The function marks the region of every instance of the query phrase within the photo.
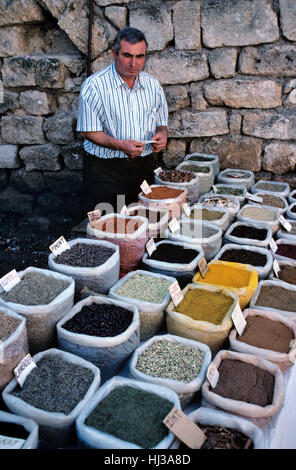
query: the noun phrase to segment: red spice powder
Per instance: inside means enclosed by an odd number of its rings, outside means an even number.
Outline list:
[[[177,189],[172,188],[164,185],[163,185],[151,188],[152,191],[144,196],[149,199],[153,199],[157,200],[164,199],[176,198],[182,194],[183,190]]]
[[[142,222],[131,217],[129,218],[123,218],[114,216],[104,220],[99,220],[96,224],[94,228],[98,230],[106,232],[113,233],[131,234],[138,230],[138,229],[142,224]]]

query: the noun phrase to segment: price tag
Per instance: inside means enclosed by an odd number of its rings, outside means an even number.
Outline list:
[[[179,285],[178,281],[174,281],[169,287],[169,289],[172,299],[172,300],[176,308],[183,299],[183,297],[184,297]]]
[[[168,225],[172,233],[174,233],[179,230],[180,230],[180,226],[179,221],[175,218],[173,218],[169,223]]]
[[[199,270],[201,274],[202,278],[203,276],[203,279],[208,271],[208,267],[207,262],[205,258],[206,257],[204,257],[200,259],[198,263]]]
[[[124,205],[121,210],[120,213],[122,215],[128,215],[128,210],[126,205]]]
[[[244,317],[241,309],[239,303],[238,303],[233,311],[231,316],[236,329],[239,335],[242,335],[243,332],[247,323]]]
[[[153,238],[150,238],[146,245],[147,253],[148,251],[149,256],[151,256],[151,255],[156,249],[155,243]]]
[[[24,358],[14,370],[14,372],[16,379],[20,385],[21,386],[22,386],[26,378],[33,368],[37,367],[30,354],[27,354]]]
[[[206,439],[205,435],[199,427],[183,412],[175,406],[165,418],[163,422],[167,427],[171,431],[185,444],[192,449],[200,449],[200,448]]]
[[[88,217],[91,227],[94,227],[97,221],[101,218],[101,214],[100,210],[96,210],[87,213]]]
[[[5,292],[7,292],[10,290],[17,284],[21,281],[21,279],[15,269],[14,269],[8,273],[0,279],[0,283]]]
[[[214,193],[217,193],[217,188],[214,184],[212,187]]]
[[[71,249],[69,245],[63,236],[62,236],[54,242],[49,248],[55,256],[57,256],[67,249]]]
[[[275,242],[273,238],[272,237],[269,243],[270,248],[271,248],[274,253],[277,251],[278,247]]]
[[[218,370],[213,362],[212,361],[210,365],[208,368],[207,374],[207,378],[212,388],[215,388],[218,382],[219,378],[219,374]]]
[[[182,208],[184,212],[187,217],[190,217],[191,211],[190,207],[188,203],[183,203],[182,206]]]
[[[247,192],[246,194],[246,198],[250,200],[258,203],[262,203],[263,202],[263,198],[260,197],[255,195],[256,194],[252,194]]]
[[[162,171],[162,169],[163,168],[159,167],[158,168],[154,170],[154,172],[158,177],[159,175]]]
[[[289,232],[291,231],[292,227],[292,226],[282,215],[279,217],[279,221],[284,228]]]
[[[146,180],[144,180],[142,184],[140,186],[141,189],[144,194],[148,194],[152,192],[151,188],[150,187]]]
[[[277,278],[278,276],[279,278],[278,274],[280,270],[280,267],[277,260],[275,259],[273,262],[273,269]]]
[[[0,435],[0,448],[1,450],[8,449],[21,449],[25,441],[24,439],[21,439],[8,436]]]

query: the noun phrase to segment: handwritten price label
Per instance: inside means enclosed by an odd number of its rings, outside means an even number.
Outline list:
[[[172,298],[172,300],[176,308],[183,299],[183,297],[184,297],[179,285],[178,281],[176,281],[168,287]]]
[[[14,370],[15,375],[16,379],[20,385],[21,386],[22,386],[26,378],[33,368],[37,367],[30,354],[27,354],[24,358]]]
[[[208,266],[205,257],[204,257],[200,259],[198,263],[199,270],[201,274],[201,275],[204,279],[205,276],[208,271]]]
[[[144,194],[148,194],[152,192],[151,188],[145,179],[142,184],[140,186],[141,189]]]
[[[284,228],[289,232],[291,231],[292,227],[292,225],[281,215],[279,219],[279,221]]]
[[[94,227],[95,225],[101,217],[101,213],[100,210],[96,210],[87,213],[88,217],[91,227]]]
[[[66,240],[65,240],[64,236],[62,236],[54,242],[49,248],[55,256],[57,256],[63,252],[68,249],[70,249],[70,247]]]
[[[239,303],[238,303],[233,311],[231,316],[236,329],[239,335],[242,335],[243,332],[247,323],[244,317],[240,307]]]
[[[0,279],[0,283],[5,292],[7,292],[13,288],[13,287],[19,283],[21,279],[15,269],[14,269]]]
[[[207,373],[207,378],[212,388],[215,388],[218,382],[219,378],[219,374],[218,370],[213,362],[212,362],[209,367]]]
[[[175,406],[165,418],[163,422],[167,427],[171,431],[183,442],[189,447],[193,449],[200,449],[200,448],[206,439],[205,435],[199,427],[183,412]]]
[[[179,230],[180,230],[180,225],[179,221],[175,218],[173,218],[169,223],[169,225],[168,223],[170,229],[172,233],[174,233]]]
[[[150,238],[146,245],[147,253],[148,251],[149,256],[151,256],[151,255],[156,249],[155,243],[153,238]]]

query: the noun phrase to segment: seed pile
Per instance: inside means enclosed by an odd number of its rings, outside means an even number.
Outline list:
[[[254,251],[243,249],[229,249],[224,251],[219,259],[223,261],[235,262],[245,264],[249,264],[253,266],[258,266],[262,267],[266,265],[267,260],[266,255]]]
[[[130,277],[116,290],[116,294],[126,297],[134,298],[142,301],[154,303],[162,303],[165,297],[169,293],[168,288],[172,283],[172,281],[165,279],[147,275],[139,274],[137,273]]]
[[[64,264],[69,266],[78,267],[97,267],[103,264],[114,254],[115,250],[111,248],[102,245],[98,245],[83,243],[77,243],[67,250],[63,252],[55,258],[55,262],[59,264]]]
[[[283,244],[279,244],[278,247],[276,254],[282,256],[293,259],[296,259],[296,243],[295,245],[282,243]]]
[[[121,334],[128,328],[132,321],[133,316],[133,312],[119,306],[111,304],[100,304],[92,303],[94,304],[84,306],[80,311],[65,323],[63,324],[63,328],[74,333],[84,334],[92,336],[105,337],[112,337]]]
[[[194,165],[187,164],[183,166],[182,165],[182,169],[196,173],[208,173],[210,172],[210,168],[206,166]]]
[[[278,309],[280,310],[296,312],[296,292],[292,290],[287,289],[278,285],[262,285],[258,296],[255,305],[260,306]]]
[[[274,195],[270,194],[257,193],[256,196],[261,197],[263,201],[262,200],[262,204],[273,207],[282,208],[286,207],[283,201],[283,200],[278,197]]]
[[[37,367],[32,370],[27,377],[21,389],[19,385],[11,393],[34,407],[50,412],[59,412],[68,415],[78,404],[83,399],[89,388],[93,380],[93,371],[77,364],[71,363],[56,355],[49,354],[40,359],[37,363]]]
[[[205,354],[199,350],[181,343],[163,340],[155,342],[145,349],[139,357],[136,365],[136,369],[145,374],[155,377],[159,377],[189,383],[197,377],[201,370]]]
[[[10,422],[4,422],[0,421],[0,435],[12,438],[22,439],[26,440],[29,436],[29,432],[21,425],[16,423]]]
[[[38,305],[45,305],[51,302],[69,286],[69,282],[49,276],[39,272],[28,272],[22,276],[21,281],[17,284],[9,291],[1,294],[1,298],[6,302],[11,302],[20,304],[33,306]]]
[[[247,238],[255,240],[259,240],[261,241],[266,239],[267,234],[267,230],[265,229],[260,229],[253,227],[245,225],[238,225],[231,231],[230,235],[235,237],[242,238]]]
[[[215,160],[214,158],[203,156],[193,156],[188,159],[189,161],[206,162],[211,162]]]
[[[181,247],[183,246],[170,243],[162,243],[158,245],[156,250],[151,254],[150,258],[156,260],[172,263],[185,263],[185,264],[189,263],[199,255],[198,251],[192,249]]]
[[[22,321],[18,319],[4,313],[0,311],[0,341],[4,341],[8,338],[9,338],[12,333],[14,333],[17,328],[21,322]]]
[[[274,221],[276,216],[274,212],[271,212],[271,209],[266,209],[263,207],[259,207],[251,205],[247,205],[242,209],[241,214],[244,218],[245,217],[252,219],[264,221]]]
[[[188,171],[187,172],[178,170],[164,170],[159,174],[159,178],[164,181],[169,182],[173,182],[180,183],[189,182],[197,176],[193,173]]]
[[[270,183],[272,182],[263,181],[265,182],[261,182],[256,185],[256,188],[263,190],[266,190],[274,192],[283,192],[286,188],[286,186],[285,185]]]
[[[200,449],[253,449],[253,443],[251,439],[243,433],[235,429],[222,426],[218,425],[202,425],[198,423],[199,428],[202,430],[206,437],[206,439]],[[182,442],[179,448],[181,450],[185,450],[190,449]]]
[[[221,218],[224,216],[224,213],[222,212],[205,209],[204,208],[202,209],[194,209],[191,213],[190,218],[195,219],[201,219],[209,221],[222,219]]]
[[[243,196],[243,190],[238,188],[225,186],[219,186],[218,188],[217,186],[217,191],[215,191],[219,194],[226,194],[236,196]]]
[[[233,200],[229,198],[210,196],[208,197],[203,199],[202,204],[204,204],[209,206],[214,207],[236,208],[236,202]]]
[[[285,266],[281,266],[281,269],[278,274],[280,280],[281,280],[288,283],[296,285],[296,267],[287,265]]]

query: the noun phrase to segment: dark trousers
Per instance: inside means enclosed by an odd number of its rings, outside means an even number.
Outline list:
[[[138,201],[138,195],[141,191],[140,186],[145,179],[149,185],[154,184],[154,170],[156,166],[157,155],[153,153],[145,157],[140,157],[133,159],[122,159],[118,158],[102,159],[90,154],[86,154],[84,158],[83,176],[84,194],[84,209],[86,212],[94,210],[95,206],[100,203],[100,209],[104,207],[102,203],[107,203],[114,207],[112,212],[110,206],[106,206],[106,213],[115,212],[120,211],[124,204],[128,204]],[[118,195],[124,195],[125,198],[122,197],[118,198]],[[101,215],[105,214],[101,210]],[[119,201],[120,207],[117,206]]]

